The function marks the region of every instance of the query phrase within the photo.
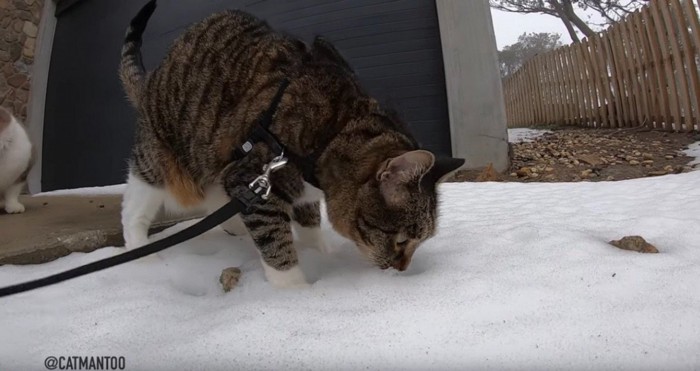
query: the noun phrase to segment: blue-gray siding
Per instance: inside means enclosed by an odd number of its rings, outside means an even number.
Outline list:
[[[350,1],[308,0],[283,1],[279,0],[218,1],[212,0],[161,0],[146,32],[143,49],[146,67],[152,67],[161,59],[171,41],[191,23],[219,10],[231,8],[241,8],[265,19],[274,27],[308,40],[317,35],[323,35],[334,43],[357,72],[365,88],[382,102],[398,111],[423,146],[440,154],[450,154],[450,137],[440,37],[434,0],[354,0]],[[101,185],[123,182],[126,161],[132,141],[134,115],[124,98],[116,73],[125,25],[143,4],[143,0],[82,0],[59,12],[51,65],[47,96],[43,156],[42,190]]]

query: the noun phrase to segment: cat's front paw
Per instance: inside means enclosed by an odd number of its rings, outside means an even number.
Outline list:
[[[4,207],[5,211],[9,214],[16,214],[23,213],[25,210],[25,206],[18,202],[12,203],[8,202]]]
[[[295,289],[307,288],[311,286],[307,281],[303,272],[298,265],[283,271],[273,268],[263,261],[262,262],[267,280],[274,286],[278,288]]]

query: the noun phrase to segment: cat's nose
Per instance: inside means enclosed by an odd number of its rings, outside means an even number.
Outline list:
[[[392,266],[395,269],[399,271],[405,271],[409,265],[411,260],[410,257],[405,256],[401,256],[403,257],[398,258],[393,261]]]

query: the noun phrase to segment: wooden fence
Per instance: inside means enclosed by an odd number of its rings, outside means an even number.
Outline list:
[[[615,128],[645,125],[656,129],[686,131],[698,130],[700,123],[700,84],[698,69],[700,65],[700,22],[693,0],[651,0],[650,3],[598,35],[535,57],[512,75],[504,79],[503,88],[509,127],[539,124],[560,124]]]

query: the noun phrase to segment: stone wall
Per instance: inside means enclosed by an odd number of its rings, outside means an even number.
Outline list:
[[[43,6],[44,0],[0,0],[0,105],[11,109],[15,115],[22,120],[26,120],[31,74],[31,69],[34,58],[39,23]]]

